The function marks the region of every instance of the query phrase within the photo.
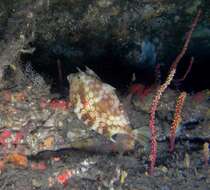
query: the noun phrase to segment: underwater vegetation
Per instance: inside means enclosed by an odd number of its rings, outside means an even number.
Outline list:
[[[153,100],[151,105],[149,126],[151,133],[151,150],[149,159],[150,161],[149,174],[152,175],[154,174],[154,169],[157,157],[157,145],[156,136],[155,119],[155,115],[157,108],[159,102],[162,95],[173,79],[176,72],[177,66],[187,50],[192,34],[200,18],[201,12],[201,10],[199,10],[194,20],[188,33],[187,34],[185,42],[183,47],[181,51],[176,58],[172,64],[170,68],[169,73],[164,83],[159,87]],[[177,115],[177,118],[175,113],[175,120],[173,124],[172,125],[172,130],[174,130],[173,128],[179,123],[180,117],[180,108],[181,108],[184,101],[186,94],[185,96],[185,93],[181,95],[180,99],[181,102],[178,101],[177,105],[178,107],[176,110]],[[170,141],[173,142],[174,140],[174,135],[169,136],[171,137]],[[172,150],[173,148],[173,144],[170,148]]]
[[[177,129],[179,126],[182,119],[181,117],[181,113],[184,102],[187,95],[187,93],[186,92],[182,92],[179,96],[177,100],[174,116],[173,121],[171,125],[169,137],[170,142],[169,147],[169,151],[172,152],[173,152],[175,144],[176,133]]]

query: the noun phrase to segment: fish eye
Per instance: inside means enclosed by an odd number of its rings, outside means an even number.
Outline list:
[[[129,135],[120,133],[116,134],[115,134],[111,136],[111,139],[115,142],[120,142],[125,141],[129,139],[130,139]]]
[[[80,75],[76,75],[77,80],[78,79],[81,79],[81,76]]]
[[[71,75],[67,76],[67,80],[70,81],[75,80],[73,79],[78,79],[82,78],[78,75],[74,74],[69,74]]]
[[[115,134],[111,136],[111,139],[114,141],[116,141],[118,137],[119,134]]]

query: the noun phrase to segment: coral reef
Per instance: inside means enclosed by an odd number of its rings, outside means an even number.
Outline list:
[[[201,14],[201,10],[199,10],[192,24],[191,28],[187,34],[187,36],[183,47],[181,51],[176,58],[172,64],[170,68],[169,73],[164,83],[159,87],[153,100],[151,105],[150,116],[149,126],[151,133],[151,144],[150,163],[150,175],[153,175],[154,171],[155,161],[156,163],[157,151],[156,130],[155,127],[155,113],[157,109],[158,104],[162,95],[166,89],[170,84],[173,79],[176,72],[177,66],[180,61],[184,55],[187,49],[193,32],[197,24]]]

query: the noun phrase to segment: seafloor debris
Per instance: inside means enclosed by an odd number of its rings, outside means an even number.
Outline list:
[[[62,122],[65,119],[70,118],[68,115],[68,105],[65,101],[55,100],[50,100],[48,92],[44,91],[36,93],[30,85],[21,90],[17,92],[7,91],[1,91],[1,101],[0,108],[1,112],[0,117],[1,120],[0,125],[0,139],[2,150],[1,148],[0,154],[4,155],[14,150],[22,153],[26,155],[34,154],[40,151],[49,149],[51,150],[55,148],[56,144],[64,142],[56,130],[64,126]],[[43,105],[44,99],[46,100],[45,107]]]
[[[15,91],[2,91],[0,98],[0,120],[0,137],[1,157],[11,152],[15,151],[27,155],[37,154],[39,152],[46,150],[58,150],[62,148],[74,148],[94,151],[97,152],[114,152],[127,146],[126,139],[120,138],[121,142],[124,142],[123,147],[120,147],[114,143],[87,129],[84,124],[81,123],[69,109],[69,105],[68,101],[61,100],[57,100],[44,90],[39,92],[35,91],[31,86],[26,86],[26,88]],[[208,91],[202,92],[204,98],[202,102],[194,101],[194,96],[188,98],[183,109],[182,119],[180,130],[183,133],[178,132],[178,139],[180,134],[185,137],[194,138],[198,137],[204,139],[208,137],[208,123],[209,119],[208,110],[206,103],[208,96]],[[149,104],[153,95],[153,91],[148,96],[143,99],[133,97],[132,101],[137,111],[131,110],[128,105],[126,108],[131,124],[133,128],[141,130],[144,125],[148,130],[147,123],[147,119]],[[158,120],[162,120],[162,127],[159,127],[158,134],[158,140],[166,139],[169,133],[170,125],[172,118],[167,115],[174,111],[174,102],[170,100],[175,98],[178,95],[173,91],[167,91],[166,95],[163,95],[163,99],[158,110]],[[194,130],[188,130],[193,120],[197,120],[199,124],[195,124]]]
[[[37,177],[32,180],[33,186],[50,187],[70,186],[75,183],[75,180],[88,180],[97,183],[106,188],[115,188],[115,186],[126,186],[134,175],[139,172],[143,175],[147,169],[145,164],[148,158],[148,150],[143,148],[137,139],[136,145],[131,152],[127,153],[130,156],[122,158],[127,161],[119,162],[126,168],[116,165],[111,160],[107,168],[114,170],[114,175],[104,173],[105,170],[101,168],[106,160],[112,159],[111,154],[103,155],[107,153],[125,150],[127,139],[122,137],[119,145],[109,140],[107,136],[91,130],[70,110],[74,108],[75,104],[69,101],[56,99],[55,97],[43,88],[38,90],[29,85],[19,89],[9,90],[0,92],[0,117],[1,121],[0,130],[0,170],[3,177],[7,172],[11,165],[15,165],[18,170],[24,168],[24,172],[31,172],[42,173],[46,178],[40,179]],[[182,120],[177,132],[177,142],[174,155],[177,155],[177,149],[186,153],[182,148],[184,144],[189,144],[189,150],[191,149],[192,145],[200,146],[197,140],[192,140],[199,137],[202,144],[210,140],[209,134],[210,130],[209,125],[210,118],[208,101],[209,95],[209,90],[199,92],[199,101],[192,95],[187,98],[183,107],[182,116]],[[173,118],[175,103],[174,99],[178,97],[178,92],[168,89],[163,96],[157,111],[158,113],[156,118],[158,131],[157,132],[157,140],[162,143],[158,150],[159,158],[155,175],[159,176],[163,175],[170,174],[170,159],[174,159],[167,155],[168,136]],[[143,95],[142,91],[131,95],[131,103],[124,107],[129,119],[129,129],[133,134],[133,129],[140,130],[145,127],[148,129],[148,125],[149,107],[155,91],[151,89],[144,98],[139,98],[139,93]],[[80,150],[77,157],[73,154],[67,157],[72,160],[78,159],[68,164],[62,159],[56,163],[57,158],[50,161],[50,156],[44,162],[40,155],[49,151],[62,152],[61,155],[64,156],[62,150],[67,148]],[[188,160],[178,155],[181,167],[190,169],[194,162],[194,158],[189,151],[190,161],[189,165]],[[80,155],[83,155],[82,150],[91,152],[90,160],[86,160],[79,162]],[[36,162],[29,160],[33,158],[33,154],[40,159]],[[93,156],[93,152],[99,154],[96,160],[92,160]],[[200,160],[203,165],[203,155],[201,151]],[[178,177],[180,176],[179,172],[174,172]],[[51,173],[46,176],[45,171]],[[105,160],[101,160],[98,158],[104,158],[105,155]],[[54,154],[49,152],[49,156]],[[76,77],[77,73],[72,75]],[[207,156],[205,161],[208,162]],[[182,141],[182,145],[178,144]],[[201,145],[200,150],[203,150]],[[114,160],[117,159],[114,155]],[[116,141],[115,136],[113,140]],[[124,144],[120,143],[124,141]]]
[[[65,161],[62,166],[58,165],[63,161],[52,161],[49,165],[50,159],[45,159],[46,163],[43,163],[40,154],[46,150],[59,150],[65,148],[75,148],[80,150],[77,157],[72,153],[67,159],[78,159],[83,154],[82,150],[91,151],[97,153],[109,153],[119,149],[114,142],[109,141],[106,137],[87,129],[87,128],[75,115],[67,106],[69,106],[68,101],[60,100],[56,99],[43,89],[39,91],[34,90],[31,86],[26,86],[25,88],[13,91],[2,91],[0,98],[1,117],[0,139],[1,143],[0,147],[1,153],[0,170],[3,177],[8,172],[11,164],[18,166],[18,168],[27,164],[28,167],[24,169],[24,172],[31,172],[35,171],[37,174],[41,170],[45,178],[41,179],[38,177],[32,180],[34,185],[48,188],[50,184],[53,187],[75,184],[75,180],[89,180],[98,183],[107,188],[113,188],[117,185],[127,185],[134,176],[133,173],[140,172],[142,176],[146,171],[145,161],[149,158],[143,151],[142,146],[137,145],[133,150],[134,154],[130,152],[128,157],[122,158],[126,160],[120,164],[126,165],[127,169],[123,168],[126,173],[116,171],[114,176],[104,173],[101,168],[107,161],[113,157],[109,155],[99,154],[102,160],[95,160],[91,165],[89,161],[80,162],[74,161],[69,164]],[[198,141],[190,141],[198,137],[204,142],[208,142],[210,139],[208,135],[210,131],[209,124],[210,119],[208,103],[209,91],[200,92],[203,98],[198,102],[190,94],[183,107],[182,116],[182,120],[177,135],[177,143],[175,153],[177,149],[183,151],[181,147],[185,144],[194,144],[199,147]],[[166,164],[170,161],[170,156],[166,154],[166,149],[168,144],[167,140],[172,120],[173,120],[172,113],[174,113],[175,102],[171,100],[176,99],[178,93],[172,90],[168,89],[162,98],[157,115],[158,141],[162,142],[158,151],[159,158],[163,160],[158,161],[162,166],[157,165],[156,171],[156,175],[170,174],[170,164]],[[124,108],[128,115],[132,129],[140,129],[145,126],[148,128],[149,105],[154,94],[152,90],[146,97],[142,99],[135,95],[131,97],[131,104]],[[41,161],[31,163],[25,155],[37,155]],[[194,163],[194,156],[189,152],[190,164],[189,169]],[[198,156],[203,164],[203,158],[202,153],[195,152]],[[112,168],[118,166],[111,161],[107,167]],[[180,164],[184,165],[183,158],[179,157]],[[161,167],[166,167],[167,171],[162,172]],[[24,94],[23,98],[13,98],[16,97],[23,97],[16,94]],[[181,145],[178,143],[188,141]],[[137,156],[138,161],[133,158]],[[51,175],[45,173],[47,170]],[[100,175],[100,182],[97,181]],[[93,154],[89,157],[93,159]],[[50,168],[54,168],[53,173]],[[103,161],[104,155],[106,159]],[[200,150],[203,150],[201,145]],[[176,175],[180,176],[178,172]],[[109,179],[107,175],[111,176]]]

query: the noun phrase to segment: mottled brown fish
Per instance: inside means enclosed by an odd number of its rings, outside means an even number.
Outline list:
[[[123,106],[120,102],[117,96],[113,87],[108,84],[102,82],[98,76],[91,70],[87,68],[85,72],[79,71],[78,73],[70,74],[68,78],[70,85],[70,101],[72,105],[74,111],[78,118],[82,120],[89,128],[105,136],[109,139],[114,142],[118,140],[121,144],[123,143],[125,147],[122,148],[128,150],[133,149],[134,145],[134,135],[130,127],[130,123],[128,117],[123,108]]]

